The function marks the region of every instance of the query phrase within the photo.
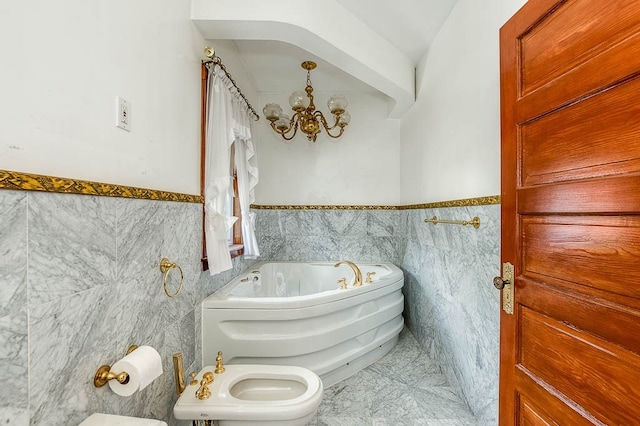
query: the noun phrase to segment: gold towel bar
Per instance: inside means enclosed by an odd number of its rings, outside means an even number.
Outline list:
[[[433,218],[429,219],[424,219],[425,224],[426,223],[433,223],[434,225],[438,223],[455,224],[459,224],[464,226],[468,225],[472,225],[477,230],[480,226],[480,221],[479,217],[475,216],[472,220],[468,221],[457,221],[438,219],[437,216],[433,216]]]

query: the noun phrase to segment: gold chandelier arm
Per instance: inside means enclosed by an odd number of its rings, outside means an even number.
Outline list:
[[[337,138],[341,137],[344,131],[344,126],[340,126],[339,129],[340,127],[339,133],[336,135],[335,136],[330,133],[329,129],[327,129],[327,135],[332,138]],[[334,127],[332,129],[336,127],[334,125]]]
[[[298,128],[298,123],[297,121],[293,122],[293,117],[291,122],[290,123],[290,127],[285,130],[281,131],[275,127],[274,123],[272,122],[270,123],[272,128],[275,132],[279,134],[286,140],[290,140],[294,138],[297,132]],[[290,135],[292,136],[287,137],[287,134],[291,132],[292,131],[294,132]]]
[[[290,119],[288,128],[284,130],[279,130],[275,125],[275,121],[270,122],[271,127],[275,132],[279,134],[286,140],[291,140],[296,135],[298,127],[298,117],[300,113],[296,112]],[[293,134],[289,137],[285,136],[293,130]]]
[[[333,138],[337,138],[341,136],[343,134],[345,125],[339,127],[339,117],[336,117],[334,126],[329,127],[329,126],[324,116],[321,111],[315,111],[314,116],[318,117],[328,135]],[[330,131],[336,128],[337,127],[341,128],[340,129],[339,134],[336,136],[331,135]]]
[[[316,111],[315,111],[313,115],[319,119],[323,126],[326,131],[328,132],[336,127],[338,123],[338,121],[336,118],[336,123],[332,126],[330,128],[322,112],[318,110]]]
[[[280,133],[283,138],[288,141],[294,138],[297,132],[298,128],[298,122],[296,121],[293,127],[293,132],[290,137],[287,137],[284,133]],[[289,131],[291,130],[290,128]]]

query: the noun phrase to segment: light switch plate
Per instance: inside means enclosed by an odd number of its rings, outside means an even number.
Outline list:
[[[131,111],[130,102],[119,96],[118,95],[116,99],[117,115],[117,119],[116,126],[122,129],[127,131],[131,131]]]

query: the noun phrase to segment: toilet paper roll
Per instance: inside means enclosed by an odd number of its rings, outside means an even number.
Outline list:
[[[163,373],[161,357],[155,349],[149,346],[141,346],[117,362],[111,367],[110,371],[117,373],[125,372],[129,374],[129,379],[126,383],[122,384],[115,380],[109,380],[109,387],[118,395],[127,397],[139,390],[143,389]]]

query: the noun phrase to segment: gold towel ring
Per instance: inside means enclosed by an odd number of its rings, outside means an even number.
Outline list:
[[[175,297],[179,294],[183,287],[184,281],[184,276],[182,268],[178,264],[170,262],[167,258],[163,258],[160,263],[160,269],[164,276],[164,291],[167,296],[171,298]],[[179,269],[181,274],[180,284],[177,290],[174,294],[170,294],[167,287],[167,281],[170,271],[176,267]]]

